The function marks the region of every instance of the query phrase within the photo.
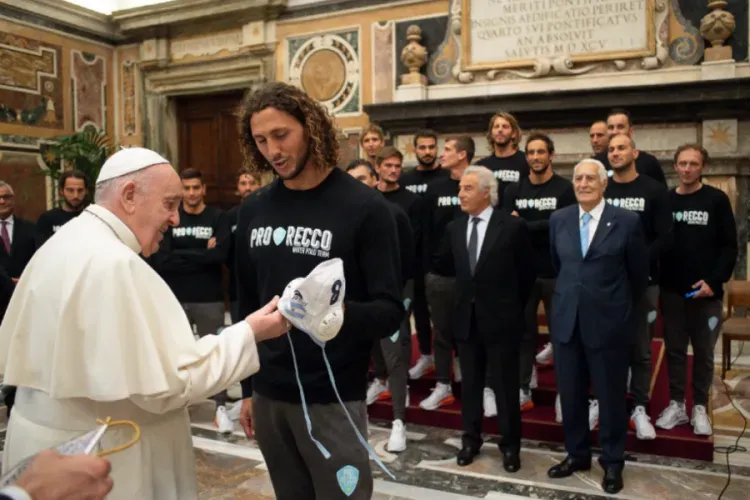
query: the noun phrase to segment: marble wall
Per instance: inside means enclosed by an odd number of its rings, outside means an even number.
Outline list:
[[[48,146],[59,136],[70,134],[88,127],[103,130],[114,140],[115,95],[113,80],[113,64],[114,48],[106,44],[19,21],[0,19],[0,132],[0,178],[12,184],[17,196],[17,209],[20,215],[34,219],[53,202],[53,187],[43,172],[49,164],[56,163],[56,159],[51,157]]]

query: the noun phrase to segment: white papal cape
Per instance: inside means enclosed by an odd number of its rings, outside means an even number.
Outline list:
[[[19,387],[9,423],[3,459],[3,471],[38,451],[52,447],[96,427],[98,418],[135,421],[141,428],[141,439],[132,447],[109,456],[115,486],[108,498],[118,500],[185,500],[198,499],[188,407],[256,372],[260,368],[253,332],[245,321],[196,341],[181,305],[165,283],[139,255],[140,247],[130,229],[108,210],[92,204],[77,218],[67,223],[36,253],[20,279],[0,329],[0,372],[4,374],[4,383]],[[104,450],[129,442],[133,430],[125,426],[111,429],[100,443]]]

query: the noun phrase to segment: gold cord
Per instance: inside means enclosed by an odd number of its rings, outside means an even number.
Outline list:
[[[106,425],[109,427],[120,426],[124,425],[132,427],[134,430],[134,438],[129,442],[123,445],[107,450],[98,452],[97,455],[102,457],[122,451],[134,445],[140,438],[140,427],[135,422],[128,420],[116,421],[112,421],[111,417],[107,417],[105,420],[97,419],[97,423],[101,425]]]

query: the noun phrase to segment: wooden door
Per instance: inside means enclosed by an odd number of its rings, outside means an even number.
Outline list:
[[[179,137],[179,166],[180,170],[192,167],[200,170],[207,187],[205,203],[227,210],[240,201],[235,193],[236,189],[235,174],[242,165],[243,159],[239,144],[236,113],[243,96],[242,91],[233,93],[197,96],[181,97],[177,99],[177,110]]]

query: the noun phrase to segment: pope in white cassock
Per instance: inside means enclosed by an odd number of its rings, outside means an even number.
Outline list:
[[[168,161],[152,151],[140,147],[118,151],[106,161],[96,182],[96,202],[58,231],[34,256],[20,279],[0,329],[0,367],[5,383],[19,387],[9,423],[3,459],[3,471],[42,449],[52,447],[97,427],[97,419],[132,420],[140,426],[141,438],[134,446],[110,456],[114,486],[109,499],[137,500],[189,500],[198,498],[189,418],[188,405],[203,400],[258,371],[257,342],[281,336],[288,330],[287,322],[276,309],[276,300],[219,334],[195,340],[185,313],[168,286],[138,254],[148,257],[156,251],[165,231],[179,223],[178,209],[182,194],[181,180]],[[105,451],[130,441],[133,430],[126,426],[111,429],[99,444]]]

